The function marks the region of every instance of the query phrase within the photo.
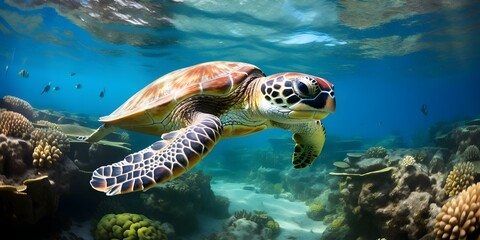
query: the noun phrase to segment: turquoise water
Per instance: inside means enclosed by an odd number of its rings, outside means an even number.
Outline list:
[[[122,11],[130,14],[130,19],[122,19],[105,10],[89,10],[79,2],[77,10],[55,4],[54,8],[41,5],[35,9],[36,1],[15,1],[16,4],[1,3],[1,59],[2,72],[8,65],[8,72],[2,73],[0,94],[18,96],[28,101],[38,109],[47,108],[100,116],[107,115],[142,87],[162,75],[179,68],[206,61],[217,60],[244,61],[257,65],[268,74],[285,71],[305,72],[326,78],[336,85],[337,112],[324,120],[328,133],[344,136],[380,136],[398,131],[408,137],[416,131],[439,121],[478,115],[480,110],[476,101],[477,97],[480,51],[478,47],[478,5],[467,1],[441,5],[409,6],[361,7],[333,1],[280,1],[275,3],[247,1],[232,5],[203,1],[187,1],[180,3],[165,1],[146,3],[144,7],[157,12],[157,16],[131,7]],[[60,91],[39,95],[48,82],[60,87]],[[422,104],[428,105],[429,113],[426,118],[419,110]],[[144,18],[149,24],[137,25],[127,22]],[[105,19],[84,17],[96,12],[105,15]],[[31,75],[25,79],[16,73],[25,68]],[[107,90],[104,98],[98,97],[103,87]],[[78,82],[84,86],[80,90],[73,88]],[[113,7],[122,8],[119,4],[112,3]],[[169,20],[155,19],[163,16]],[[375,12],[367,14],[371,7]]]
[[[303,175],[325,178],[324,188],[330,180],[325,169],[319,170],[319,165],[344,159],[346,149],[343,141],[360,139],[366,148],[369,143],[388,142],[393,135],[405,144],[387,146],[416,148],[432,142],[419,141],[429,137],[429,128],[441,122],[477,118],[480,114],[479,98],[480,54],[480,4],[476,1],[373,1],[281,0],[277,1],[255,0],[229,1],[189,0],[183,1],[92,1],[88,0],[74,1],[7,0],[0,3],[0,96],[12,95],[28,101],[34,108],[82,114],[97,118],[109,114],[135,93],[157,78],[174,70],[203,62],[220,60],[249,62],[257,66],[268,75],[280,72],[301,72],[323,77],[334,84],[337,104],[336,112],[322,120],[326,128],[327,139],[320,162],[291,178],[306,185]],[[228,170],[248,169],[253,161],[242,162],[238,160],[257,158],[256,153],[271,147],[268,138],[289,138],[291,133],[276,128],[246,137],[221,141],[198,169],[209,169],[213,175],[222,165]],[[132,134],[132,150],[137,151],[156,141],[157,137]],[[40,94],[48,83],[59,89]],[[94,192],[91,197],[97,203],[105,197]],[[84,190],[93,192],[87,184],[90,175],[82,182]],[[20,76],[21,69],[29,72],[29,78]],[[88,203],[78,209],[91,209]],[[421,113],[422,106],[426,106],[428,113]],[[135,203],[140,198],[132,194]],[[289,151],[285,159],[291,160]]]

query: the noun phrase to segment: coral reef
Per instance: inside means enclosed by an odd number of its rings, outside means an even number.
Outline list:
[[[51,167],[55,164],[69,151],[70,147],[69,141],[66,136],[66,135],[59,131],[52,128],[42,129],[37,128],[32,132],[31,141],[34,147],[33,158],[33,165],[40,168],[45,167]]]
[[[53,217],[55,213],[56,207],[55,191],[50,182],[47,176],[39,176],[37,177],[25,180],[22,185],[12,186],[14,185],[7,185],[0,181],[0,202],[3,206],[0,210],[0,214],[1,222],[6,222],[7,226],[3,225],[1,227],[6,227],[12,224],[36,224],[39,220]]]
[[[384,147],[380,146],[376,146],[378,147],[370,147],[367,151],[367,157],[372,158],[383,158],[387,156],[387,151]]]
[[[224,226],[223,232],[216,233],[209,237],[209,239],[235,239],[239,240],[260,239],[275,239],[280,232],[280,225],[271,217],[267,213],[263,211],[254,211],[251,213],[244,210],[235,212],[232,217],[228,219]]]
[[[184,234],[188,234],[198,229],[197,215],[202,211],[214,217],[221,218],[227,218],[229,202],[227,198],[223,197],[215,196],[211,188],[210,183],[211,177],[199,171],[184,174],[172,181],[166,183],[158,188],[153,188],[146,192],[141,194],[143,206],[161,217],[159,220],[168,222],[173,224],[178,233]]]
[[[0,134],[3,134],[7,136],[18,137],[18,138],[29,139],[31,133],[33,129],[32,123],[26,118],[22,114],[10,111],[0,111]]]
[[[480,151],[478,147],[474,145],[469,145],[462,154],[464,159],[469,162],[478,161],[480,160]]]
[[[413,156],[407,155],[401,160],[400,160],[399,164],[404,167],[406,167],[411,166],[415,164],[416,160]]]
[[[36,126],[40,126],[46,128],[59,131],[62,131],[58,124],[54,123],[44,120],[40,120],[35,123]]]
[[[31,142],[20,139],[12,138],[8,138],[7,136],[0,134],[0,176],[4,174],[7,178],[13,176],[17,178],[21,176],[27,172],[28,165],[31,160],[31,155],[32,147]],[[13,184],[11,181],[9,184]],[[3,181],[8,181],[7,179]]]
[[[468,187],[467,189],[462,191],[460,194],[453,198],[443,205],[440,212],[435,219],[434,232],[436,235],[436,239],[478,239],[480,236],[478,229],[480,220],[480,200],[479,196],[480,192],[480,183],[477,183]]]
[[[472,184],[474,180],[475,172],[474,165],[470,162],[460,162],[462,163],[457,163],[447,177],[445,185],[445,190],[450,197],[454,196],[462,191]]]
[[[427,153],[426,152],[422,150],[423,151],[418,151],[414,152],[411,156],[416,160],[414,161],[422,162],[426,159],[427,155]]]
[[[389,155],[384,158],[366,158],[353,165],[351,169],[347,169],[345,173],[338,175],[344,179],[337,187],[340,193],[340,200],[333,201],[340,205],[324,217],[324,223],[329,223],[321,239],[343,239],[376,239],[380,236],[390,240],[403,239],[419,239],[430,232],[430,225],[425,224],[429,219],[433,220],[431,208],[442,204],[446,197],[442,184],[446,175],[442,173],[430,173],[425,164],[429,164],[438,149],[422,149],[427,154],[424,161],[405,167],[400,167],[405,156],[411,155],[413,151],[402,149],[392,150]],[[376,174],[363,175],[367,170],[380,173]],[[339,218],[333,216],[345,216]],[[389,169],[383,172],[382,169]]]
[[[4,108],[8,110],[22,114],[25,117],[31,121],[33,120],[34,116],[34,112],[32,106],[26,101],[17,97],[11,96],[4,96],[0,101],[0,108]]]
[[[444,133],[448,130],[442,130],[432,129],[432,134],[435,142],[437,146],[446,148],[451,149],[455,151],[457,155],[465,151],[466,148],[471,145],[480,146],[480,125],[475,123],[468,125],[461,125],[458,123],[454,123],[455,127],[451,129],[446,133]]]
[[[167,236],[164,232],[163,228],[160,222],[151,220],[143,215],[127,213],[121,214],[108,214],[102,217],[102,218],[98,223],[95,229],[94,235],[96,240],[125,239],[143,239],[162,240],[166,240]]]
[[[38,167],[51,167],[59,161],[63,155],[62,151],[58,148],[58,147],[50,145],[48,142],[44,142],[42,139],[35,148],[32,157],[33,155],[33,166]]]

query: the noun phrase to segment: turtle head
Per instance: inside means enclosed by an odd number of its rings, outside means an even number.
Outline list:
[[[330,113],[335,111],[336,103],[333,84],[323,78],[301,73],[280,73],[263,78],[260,84],[261,97],[259,106],[262,112],[270,118],[275,121],[287,123],[296,122],[304,122],[314,120],[320,120],[324,118]]]

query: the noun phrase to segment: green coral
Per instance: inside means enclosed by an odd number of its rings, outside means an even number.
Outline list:
[[[155,221],[149,219],[143,215],[127,213],[122,214],[108,214],[102,217],[102,218],[98,223],[94,235],[96,240],[121,239],[138,239],[142,240],[153,239],[159,239],[163,240],[168,238],[163,231],[159,222]]]
[[[327,213],[326,209],[325,208],[322,204],[318,202],[315,202],[308,205],[308,207],[307,216],[312,219],[317,221],[321,221],[325,216]]]
[[[421,150],[421,151],[414,152],[411,156],[417,161],[419,162],[423,162],[426,158],[427,157],[427,153],[425,151]]]
[[[240,210],[242,211],[237,211],[233,213],[234,218],[238,220],[242,218],[250,221],[255,222],[260,229],[267,228],[271,230],[272,232],[272,236],[276,236],[279,234],[280,230],[280,225],[270,216],[264,211],[253,211],[253,213],[248,212],[245,210]]]
[[[474,145],[470,145],[464,150],[463,155],[464,159],[468,162],[471,162],[480,160],[480,151],[478,147]]]
[[[387,150],[383,147],[379,146],[377,147],[370,147],[367,151],[367,157],[372,158],[383,158],[387,156]]]

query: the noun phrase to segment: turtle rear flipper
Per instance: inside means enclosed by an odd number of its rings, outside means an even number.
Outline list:
[[[220,139],[222,132],[222,127],[220,119],[213,115],[200,113],[196,115],[192,124],[184,128],[162,135],[162,140],[156,142],[147,148],[135,153],[129,155],[123,160],[114,164],[100,167],[94,171],[90,183],[93,188],[99,191],[104,192],[109,196],[143,190],[144,191],[160,183],[165,182],[176,177],[189,170],[201,160],[214,146]]]
[[[312,164],[320,154],[323,148],[325,140],[326,134],[325,129],[320,120],[308,123],[299,128],[292,137],[296,144],[294,150],[292,161],[296,169],[304,168]]]

